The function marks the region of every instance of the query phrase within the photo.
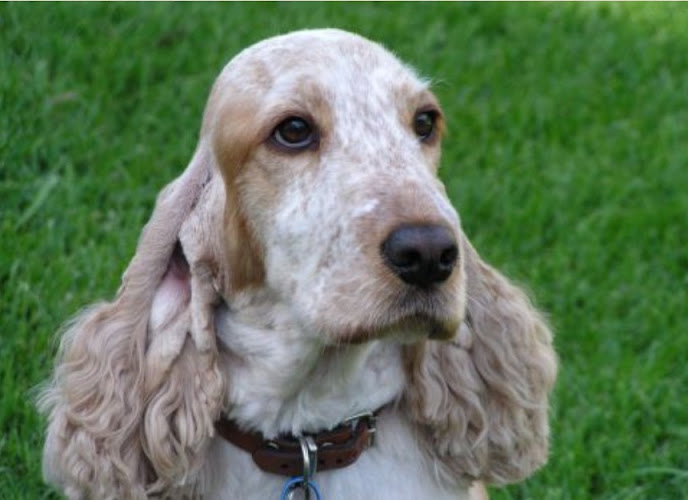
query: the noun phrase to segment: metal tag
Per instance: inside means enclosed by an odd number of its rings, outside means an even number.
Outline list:
[[[313,484],[309,482],[307,487],[304,485],[307,483],[299,482],[299,483],[291,485],[286,493],[285,500],[319,500],[320,496],[317,490]]]

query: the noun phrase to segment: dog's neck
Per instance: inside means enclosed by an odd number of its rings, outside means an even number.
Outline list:
[[[405,381],[399,345],[392,341],[380,340],[354,345],[325,346],[315,333],[306,331],[297,322],[288,307],[275,300],[268,292],[262,291],[237,297],[230,306],[222,305],[218,308],[216,324],[224,366],[228,379],[228,400],[226,416],[247,429],[260,431],[268,439],[284,433],[297,435],[331,428],[352,415],[375,410],[396,400],[401,394]]]

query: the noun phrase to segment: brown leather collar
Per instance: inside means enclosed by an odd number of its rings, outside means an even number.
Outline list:
[[[309,458],[304,456],[304,440],[315,444],[315,448],[311,450],[313,454],[310,473],[314,474],[316,470],[325,470],[342,468],[354,463],[365,449],[372,445],[375,432],[375,419],[378,412],[354,416],[333,429],[301,437],[287,436],[266,440],[261,433],[243,431],[232,421],[224,418],[215,423],[218,434],[232,444],[250,453],[254,461],[263,471],[286,476],[295,476],[304,475],[304,469],[309,468]]]

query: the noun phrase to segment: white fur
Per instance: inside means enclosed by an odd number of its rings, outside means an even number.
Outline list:
[[[254,298],[246,308],[241,298],[235,302],[241,313],[233,314],[224,307],[218,314],[217,324],[220,341],[242,362],[228,362],[229,376],[233,382],[229,398],[232,403],[229,416],[242,425],[259,430],[267,437],[274,437],[282,433],[298,434],[326,429],[350,416],[387,406],[378,419],[376,445],[364,452],[357,462],[343,469],[316,473],[316,482],[325,498],[354,500],[381,499],[468,499],[466,484],[441,481],[414,439],[412,425],[396,408],[406,382],[402,364],[400,344],[393,339],[376,341],[333,349],[297,330],[292,330],[288,312],[267,301],[263,302]],[[265,473],[256,467],[247,453],[218,438],[210,449],[213,474],[207,498],[221,499],[240,498],[277,498],[287,478]]]

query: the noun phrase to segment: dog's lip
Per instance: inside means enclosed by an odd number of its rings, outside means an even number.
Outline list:
[[[456,335],[460,322],[459,318],[440,318],[424,313],[414,313],[399,317],[382,325],[371,327],[361,326],[345,332],[337,336],[337,343],[359,344],[387,337],[399,337],[408,340],[427,338],[431,340],[451,340]]]
[[[412,330],[416,329],[427,332],[428,339],[436,340],[447,340],[453,338],[458,328],[459,324],[458,320],[451,318],[439,318],[423,313],[418,313],[402,319],[399,322],[400,327]]]
[[[415,290],[411,293],[406,294],[398,303],[398,315],[392,322],[396,328],[402,328],[413,330],[427,331],[427,336],[432,339],[449,339],[454,336],[461,322],[458,312],[459,308],[451,308],[436,289],[430,290]]]
[[[390,299],[388,305],[362,321],[332,329],[330,325],[321,325],[320,332],[328,332],[327,337],[334,343],[351,343],[358,344],[373,340],[398,338],[405,342],[414,342],[424,338],[432,340],[450,340],[454,338],[462,321],[462,307],[453,294],[443,288],[422,289],[405,287]],[[355,319],[358,314],[352,313],[348,316]]]
[[[459,321],[450,321],[446,322],[436,323],[432,324],[428,337],[432,340],[450,340],[455,337],[459,327]]]

